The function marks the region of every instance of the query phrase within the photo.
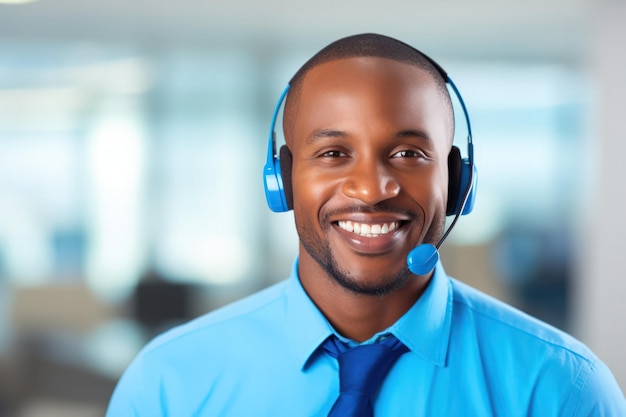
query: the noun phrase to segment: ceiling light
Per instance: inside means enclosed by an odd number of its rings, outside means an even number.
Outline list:
[[[38,0],[0,0],[0,4],[22,4],[31,3],[36,1]]]

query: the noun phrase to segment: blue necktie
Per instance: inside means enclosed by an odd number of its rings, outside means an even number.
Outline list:
[[[325,351],[339,360],[340,394],[327,417],[373,417],[373,410],[372,399],[379,389],[383,380],[400,355],[408,351],[407,347],[400,342],[395,336],[390,335],[381,342],[372,344],[362,345],[351,348],[334,336],[327,339],[322,346]]]

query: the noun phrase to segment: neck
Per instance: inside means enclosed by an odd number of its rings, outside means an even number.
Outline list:
[[[315,260],[306,255],[299,258],[299,270],[300,280],[306,292],[333,327],[344,337],[360,342],[367,340],[376,334],[386,329],[392,325],[413,306],[429,283],[432,273],[427,276],[413,276],[401,287],[385,295],[371,295],[358,293],[345,288],[323,270]]]

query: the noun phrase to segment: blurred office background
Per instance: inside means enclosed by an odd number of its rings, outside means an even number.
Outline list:
[[[272,214],[265,206],[261,177],[272,109],[287,80],[308,57],[336,38],[364,31],[393,35],[425,51],[444,66],[458,85],[470,110],[480,179],[475,213],[461,220],[441,253],[449,273],[582,339],[612,368],[623,389],[626,385],[626,327],[622,322],[626,310],[621,301],[626,286],[621,237],[626,231],[623,196],[624,114],[626,59],[626,3],[618,1],[567,0],[490,2],[481,0],[443,2],[394,0],[390,1],[297,2],[236,0],[228,2],[185,0],[179,2],[43,0],[21,4],[0,4],[0,417],[101,416],[117,379],[132,357],[156,333],[286,277],[298,247],[291,214]],[[460,123],[458,143],[464,151],[464,126]]]

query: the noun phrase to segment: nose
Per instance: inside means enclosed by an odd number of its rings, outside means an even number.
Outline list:
[[[401,188],[399,183],[384,163],[366,160],[354,164],[353,168],[345,180],[342,187],[344,195],[360,200],[366,204],[370,205],[374,205],[388,199],[396,197],[399,193]]]

